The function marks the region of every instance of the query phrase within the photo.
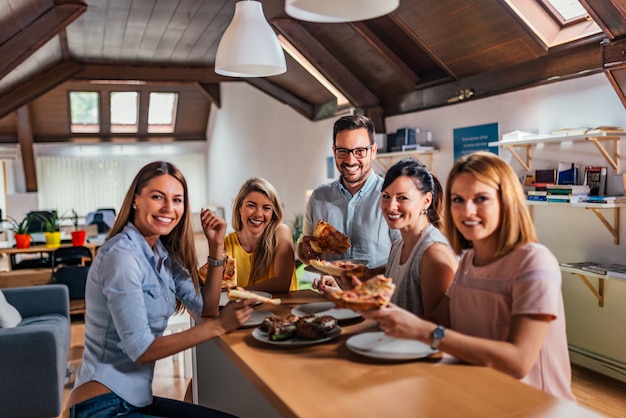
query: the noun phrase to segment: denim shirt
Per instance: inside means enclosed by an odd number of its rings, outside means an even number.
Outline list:
[[[134,406],[141,407],[152,403],[152,386],[154,363],[140,365],[135,362],[148,348],[156,338],[163,334],[169,318],[175,310],[176,296],[191,311],[199,315],[203,306],[202,296],[196,292],[187,270],[169,255],[159,239],[151,249],[145,239],[133,224],[129,222],[122,231],[107,241],[99,250],[89,270],[85,294],[86,304],[83,360],[77,373],[75,388],[88,381],[97,381]]]
[[[371,172],[362,188],[353,196],[342,184],[340,178],[331,183],[322,185],[315,189],[308,200],[306,213],[303,225],[303,235],[311,235],[318,221],[324,220],[349,237],[351,246],[347,253],[340,255],[323,255],[328,259],[358,259],[367,260],[369,268],[386,265],[392,242],[400,237],[399,231],[389,229],[380,206],[383,178]]]

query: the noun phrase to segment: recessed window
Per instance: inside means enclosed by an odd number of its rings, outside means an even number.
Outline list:
[[[138,130],[138,105],[139,94],[138,92],[130,91],[128,92],[111,92],[110,95],[111,133],[136,133]]]
[[[177,106],[178,94],[176,93],[160,92],[151,92],[149,97],[148,122],[148,133],[173,133],[175,126],[175,118]]]
[[[70,101],[70,110],[71,124],[70,129],[72,133],[96,133],[100,132],[100,127],[99,92],[74,91],[69,93]]]
[[[562,26],[566,26],[584,21],[588,18],[588,13],[580,3],[576,0],[538,0],[555,20]]]

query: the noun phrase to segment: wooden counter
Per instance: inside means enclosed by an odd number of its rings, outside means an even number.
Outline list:
[[[260,342],[253,338],[250,329],[242,329],[198,346],[194,353],[194,399],[197,403],[223,410],[242,417],[323,417],[328,416],[369,417],[504,417],[551,417],[555,416],[580,417],[600,416],[573,403],[558,399],[492,369],[460,364],[449,357],[430,358],[413,361],[389,361],[367,358],[350,352],[344,343],[352,335],[375,330],[374,322],[357,320],[350,325],[342,325],[341,335],[333,341],[301,348],[285,348]],[[326,300],[315,292],[307,290],[278,295],[284,302],[278,307],[263,305],[259,308],[285,315],[296,305]]]

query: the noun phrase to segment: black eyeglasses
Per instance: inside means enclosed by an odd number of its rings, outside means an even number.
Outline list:
[[[366,157],[369,150],[373,148],[373,143],[367,147],[361,148],[355,148],[351,149],[343,148],[335,148],[335,153],[336,157],[343,159],[347,158],[351,152],[357,159],[362,159]]]

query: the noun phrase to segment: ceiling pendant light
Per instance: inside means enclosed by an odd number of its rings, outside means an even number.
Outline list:
[[[285,5],[285,10],[288,15],[294,18],[305,21],[325,23],[333,23],[359,21],[379,17],[392,12],[399,6],[399,0],[286,0]]]
[[[217,51],[215,66],[215,72],[221,75],[236,77],[263,77],[281,74],[286,71],[286,63],[284,54],[277,37],[264,16],[261,3],[257,1],[239,1],[235,6],[234,17],[221,38]]]

